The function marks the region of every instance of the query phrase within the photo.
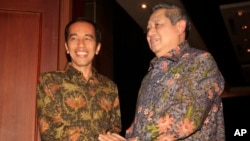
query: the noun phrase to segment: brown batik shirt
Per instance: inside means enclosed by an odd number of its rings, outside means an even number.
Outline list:
[[[93,75],[87,82],[83,77],[82,73],[70,66],[66,71],[58,71],[42,73],[40,76],[37,88],[37,97],[38,119],[40,133],[42,141],[96,141],[99,134],[108,131],[119,133],[121,130],[121,121],[120,108],[117,85],[108,78],[100,74],[93,68]]]

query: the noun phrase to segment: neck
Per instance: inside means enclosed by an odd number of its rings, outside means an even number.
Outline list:
[[[92,65],[82,66],[78,66],[72,65],[72,66],[82,73],[83,77],[85,80],[89,80],[89,79],[92,75]]]
[[[92,70],[88,72],[82,72],[83,78],[84,76],[84,79],[88,81],[89,79],[92,75]]]

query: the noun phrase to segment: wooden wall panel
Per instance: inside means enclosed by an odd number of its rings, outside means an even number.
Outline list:
[[[15,11],[5,10],[0,10],[0,48],[1,46],[0,57],[1,70],[0,77],[0,104],[1,102],[0,111],[0,141],[13,141],[17,139],[21,141],[26,141],[34,139],[35,131],[35,106],[35,93],[37,78],[37,74],[39,67],[39,46],[40,42],[39,40],[41,32],[40,30],[41,16],[39,13],[35,13]],[[31,25],[32,25],[32,30],[29,30]]]
[[[60,19],[60,2],[65,0],[8,0],[0,0],[0,66],[1,64],[0,71],[0,141],[33,141],[39,139],[37,130],[36,111],[36,88],[38,76],[41,72],[57,70],[60,58],[58,54],[59,50],[59,32],[61,21],[65,21]]]

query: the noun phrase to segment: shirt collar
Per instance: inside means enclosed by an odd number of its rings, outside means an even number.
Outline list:
[[[66,70],[67,75],[70,76],[71,79],[73,76],[82,76],[82,72],[76,69],[72,66],[71,65],[69,66],[68,67]],[[98,72],[93,66],[92,69],[92,76],[90,77],[97,77],[98,76]]]
[[[150,65],[149,70],[151,70],[151,69],[156,67],[159,66],[160,62],[164,61],[168,61],[177,62],[185,52],[184,49],[185,51],[188,47],[189,49],[189,44],[187,40],[186,40],[180,44],[175,48],[166,53],[165,55],[158,58],[159,57],[155,57],[150,61]]]

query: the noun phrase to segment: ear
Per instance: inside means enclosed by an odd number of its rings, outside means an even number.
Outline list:
[[[181,20],[177,22],[177,29],[179,32],[179,34],[181,34],[185,32],[186,26],[186,21],[185,20]]]
[[[65,41],[65,45],[66,53],[69,54],[69,49],[67,43]]]
[[[101,47],[101,43],[98,43],[97,46],[95,53],[97,56],[99,54]]]

